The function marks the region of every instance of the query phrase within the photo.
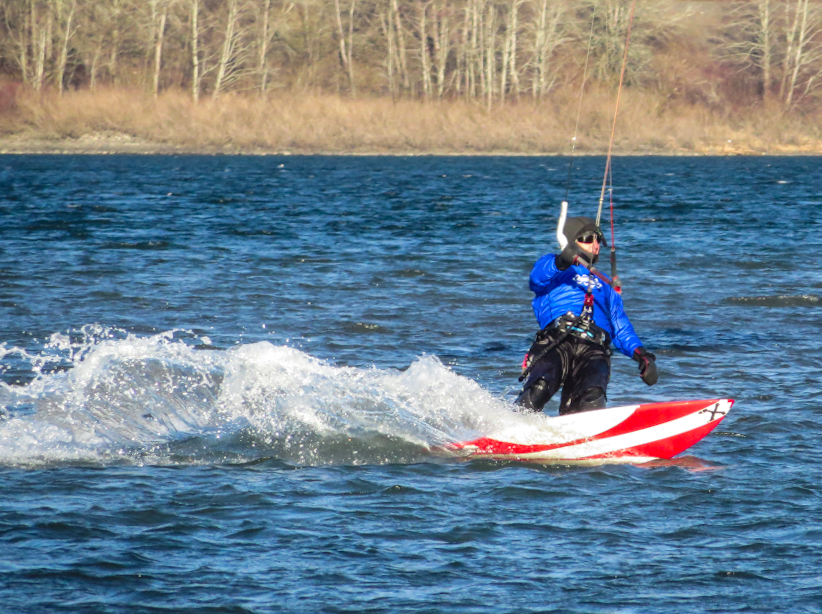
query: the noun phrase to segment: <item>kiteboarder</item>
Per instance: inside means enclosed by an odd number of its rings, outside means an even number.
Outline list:
[[[536,262],[530,276],[530,288],[535,294],[532,304],[540,328],[523,364],[524,387],[516,402],[526,410],[539,411],[562,386],[559,414],[566,414],[604,408],[610,373],[610,344],[639,363],[640,376],[647,385],[654,385],[657,380],[656,356],[645,349],[625,313],[622,298],[592,267],[597,262],[600,245],[608,245],[595,221],[587,217],[567,218],[563,230],[568,243],[559,254],[547,254]]]

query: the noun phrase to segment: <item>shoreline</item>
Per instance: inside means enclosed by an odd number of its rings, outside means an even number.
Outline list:
[[[125,134],[102,135],[98,134],[88,134],[78,138],[47,138],[16,135],[0,137],[0,156],[5,155],[191,155],[214,156],[337,156],[370,157],[382,156],[411,157],[568,157],[572,152],[538,152],[499,150],[478,151],[474,150],[417,150],[410,148],[404,151],[395,149],[372,150],[284,149],[251,148],[236,146],[215,147],[203,146],[196,147],[151,141]],[[670,148],[620,149],[613,152],[613,156],[630,157],[658,156],[662,157],[789,156],[813,157],[822,155],[822,150],[805,147],[780,147],[779,151],[759,150],[744,145],[735,147],[692,149]],[[578,150],[572,153],[576,157],[601,157],[607,155],[607,150],[582,151]]]

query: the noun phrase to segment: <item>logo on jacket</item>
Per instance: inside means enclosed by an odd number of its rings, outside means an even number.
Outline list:
[[[578,274],[574,276],[574,280],[578,285],[583,286],[586,290],[591,281],[590,275],[584,274]],[[602,289],[603,287],[602,283],[595,277],[593,279],[595,289]]]

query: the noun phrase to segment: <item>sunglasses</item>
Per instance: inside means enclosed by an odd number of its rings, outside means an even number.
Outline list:
[[[581,238],[577,240],[577,241],[581,243],[588,244],[593,243],[594,241],[599,239],[599,237],[595,235],[589,235]]]

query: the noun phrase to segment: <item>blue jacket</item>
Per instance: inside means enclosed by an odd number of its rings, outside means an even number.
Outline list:
[[[574,265],[561,272],[557,267],[554,254],[547,254],[539,259],[534,266],[530,276],[530,288],[536,295],[532,303],[540,328],[546,327],[559,317],[570,311],[579,316],[582,310],[586,289],[589,283],[589,271],[582,266]],[[594,323],[606,331],[610,336],[615,347],[630,358],[636,349],[643,345],[633,328],[624,310],[622,298],[608,285],[594,277],[593,295],[594,299],[593,317]]]

